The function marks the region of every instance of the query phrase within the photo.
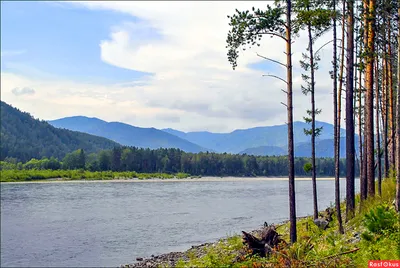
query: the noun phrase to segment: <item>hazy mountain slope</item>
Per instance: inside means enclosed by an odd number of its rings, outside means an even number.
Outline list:
[[[73,116],[75,117],[70,117],[49,121],[49,123],[56,127],[79,131],[108,138],[123,145],[154,149],[161,148],[177,148],[187,152],[194,152],[207,151],[208,150],[198,145],[169,133],[153,128],[142,128],[118,122],[108,122],[95,118],[90,118],[82,116]]]
[[[251,155],[259,156],[263,156],[268,155],[268,156],[277,155],[287,155],[287,147],[265,146],[260,146],[258,147],[250,148],[240,152],[240,154],[245,153]],[[316,142],[316,157],[334,157],[333,139],[328,139],[324,140],[320,140]],[[295,145],[295,157],[311,157],[311,142],[304,142]],[[340,147],[341,145],[340,156],[341,158],[345,158],[346,152],[346,142],[344,137],[342,137]],[[358,144],[358,137],[356,137],[356,144]],[[356,152],[358,153],[358,148],[356,148]]]
[[[238,153],[248,149],[263,146],[270,146],[283,147],[287,145],[287,124],[263,127],[257,127],[248,129],[236,130],[230,133],[191,132],[186,133],[172,129],[162,129],[165,131],[200,145],[214,150],[217,152],[221,152]],[[298,121],[294,123],[294,140],[296,145],[310,140],[310,137],[304,134],[304,128],[309,128],[311,125]],[[322,135],[317,138],[317,140],[333,139],[333,125],[323,122],[316,121],[316,127],[323,127]],[[344,131],[342,128],[342,135],[344,135]]]

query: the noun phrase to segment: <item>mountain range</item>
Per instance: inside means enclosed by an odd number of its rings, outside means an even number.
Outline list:
[[[250,148],[240,152],[240,154],[245,154],[258,156],[273,155],[278,156],[283,155],[287,155],[287,147],[267,146],[258,146],[260,147]],[[316,158],[329,157],[333,157],[334,153],[334,147],[333,139],[325,139],[316,141]],[[311,142],[304,142],[302,143],[295,144],[294,152],[296,157],[311,157]],[[340,142],[340,158],[345,158],[346,154],[346,142],[345,137],[341,137]],[[358,137],[355,137],[355,143],[358,144]],[[356,146],[356,153],[359,153],[358,146]]]
[[[108,122],[95,118],[91,118],[83,116],[73,116],[50,121],[47,121],[55,127],[67,129],[86,133],[107,138],[123,145],[154,149],[163,148],[178,148],[184,151],[189,152],[196,153],[209,150],[187,140],[164,131],[153,128],[141,128],[119,122]]]
[[[82,116],[76,116],[63,118],[46,122],[35,119],[28,113],[19,110],[1,101],[1,159],[7,157],[16,157],[22,160],[28,160],[33,157],[39,158],[45,156],[63,157],[68,152],[81,148],[88,152],[94,152],[122,145],[153,149],[162,148],[177,148],[187,152],[197,153],[207,151],[211,152],[256,155],[287,155],[287,124],[236,130],[229,133],[214,133],[205,131],[191,132],[184,132],[169,128],[165,129],[147,128],[142,128],[119,122],[107,122],[101,119]],[[316,127],[323,127],[322,133],[316,140],[316,157],[333,157],[333,126],[327,123],[316,121]],[[295,157],[309,157],[311,152],[310,136],[304,135],[304,128],[310,128],[307,123],[296,121],[294,125]],[[345,157],[345,139],[341,137],[341,157]],[[340,135],[344,136],[343,128]]]
[[[233,153],[257,155],[285,155],[287,152],[287,124],[236,130],[229,133],[214,133],[205,131],[193,132],[184,132],[170,128],[164,129],[146,128],[142,128],[118,122],[107,122],[96,118],[92,118],[81,116],[75,116],[49,121],[49,123],[56,127],[78,131],[100,136],[110,139],[123,145],[154,149],[159,148],[178,148],[184,151],[196,153],[201,151],[205,151],[221,153]],[[320,136],[316,138],[316,153],[318,157],[333,157],[333,125],[323,122],[316,121],[316,127],[322,127],[323,129]],[[304,135],[304,128],[310,128],[309,124],[297,121],[294,126],[295,152],[296,156],[311,156],[311,151],[310,136]],[[345,148],[345,139],[341,140],[342,148]],[[344,157],[344,151],[343,149],[340,156]],[[344,135],[344,129],[341,129],[341,135]]]
[[[286,148],[287,144],[287,124],[270,126],[236,130],[229,133],[194,132],[187,132],[187,133],[172,129],[164,129],[162,130],[192,142],[206,148],[209,148],[220,153],[240,153],[250,148],[256,148],[262,146],[269,146],[272,151],[279,150],[275,147]],[[310,125],[304,122],[296,121],[294,124],[294,140],[296,144],[307,142],[310,142],[310,136],[306,136],[304,133],[304,128],[310,128]],[[316,142],[323,140],[333,138],[333,125],[324,122],[316,121],[316,127],[322,127],[323,129],[320,136],[316,138]],[[340,133],[344,135],[345,131],[343,128]]]

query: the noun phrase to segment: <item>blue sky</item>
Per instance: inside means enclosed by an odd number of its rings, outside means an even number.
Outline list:
[[[227,58],[226,40],[229,29],[228,15],[234,14],[235,9],[246,10],[254,6],[262,8],[264,2],[234,1],[173,1],[119,1],[115,2],[101,1],[73,2],[3,1],[1,5],[1,94],[2,100],[38,118],[48,120],[77,115],[96,117],[109,121],[119,121],[141,127],[172,128],[188,131],[230,131],[241,128],[280,124],[286,121],[286,109],[279,103],[286,101],[286,97],[280,89],[284,87],[283,81],[261,75],[270,73],[285,78],[285,68],[260,58],[256,54],[282,61],[286,60],[283,53],[284,45],[278,38],[265,38],[261,45],[241,52],[236,70],[232,70]],[[295,103],[295,120],[301,120],[309,106],[309,97],[303,95],[300,90],[302,81],[298,62],[305,49],[307,36],[303,34],[294,44],[293,51]],[[330,52],[327,58],[320,64],[317,83],[319,90],[317,98],[322,107],[331,107]],[[317,120],[330,121],[332,116],[324,110]],[[332,37],[328,36],[320,39],[321,44]]]
[[[92,10],[65,3],[27,1],[21,2],[6,1],[1,3],[1,34],[2,70],[17,73],[28,76],[39,76],[43,78],[60,78],[83,82],[100,83],[105,84],[127,82],[141,78],[145,73],[116,67],[101,61],[100,41],[108,38],[111,29],[117,25],[128,22],[138,22],[135,17],[121,13],[108,10]]]

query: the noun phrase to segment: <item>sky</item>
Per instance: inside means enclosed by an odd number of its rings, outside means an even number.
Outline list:
[[[279,39],[266,37],[262,41],[261,46],[241,52],[236,70],[233,70],[227,59],[226,37],[229,30],[229,20],[227,16],[235,13],[235,9],[246,10],[253,6],[263,8],[264,2],[179,1],[175,2],[161,1],[111,2],[104,1],[69,2],[6,1],[1,3],[1,100],[42,120],[49,120],[78,115],[101,118],[106,121],[118,121],[141,127],[170,128],[186,131],[230,132],[236,129],[287,123],[286,107],[280,103],[286,101],[286,96],[282,91],[286,86],[282,81],[262,75],[272,74],[285,78],[285,68],[258,57],[256,53],[285,63],[285,42]],[[330,77],[332,46],[328,45],[320,51],[321,60],[316,76],[316,104],[322,111],[317,120],[333,123],[332,81]],[[293,42],[294,88],[294,119],[301,122],[310,106],[310,97],[301,93],[301,70],[299,62],[307,45],[307,36],[304,32]],[[331,39],[331,32],[316,40],[315,47],[319,47]]]

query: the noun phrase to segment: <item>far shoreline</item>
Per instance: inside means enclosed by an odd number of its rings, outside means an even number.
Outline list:
[[[288,177],[202,177],[200,178],[184,178],[180,179],[176,178],[170,179],[160,179],[156,178],[152,179],[139,179],[135,178],[127,179],[110,179],[106,180],[98,179],[88,179],[90,180],[81,179],[77,180],[60,178],[55,178],[43,180],[31,181],[9,182],[0,182],[0,184],[18,184],[25,183],[23,184],[42,183],[79,183],[102,182],[111,182],[116,183],[120,182],[139,183],[146,183],[169,182],[228,182],[265,181],[288,181]],[[331,181],[336,179],[332,177],[319,177],[316,181]],[[311,177],[297,177],[294,181],[311,181]],[[341,181],[345,178],[340,178]]]

